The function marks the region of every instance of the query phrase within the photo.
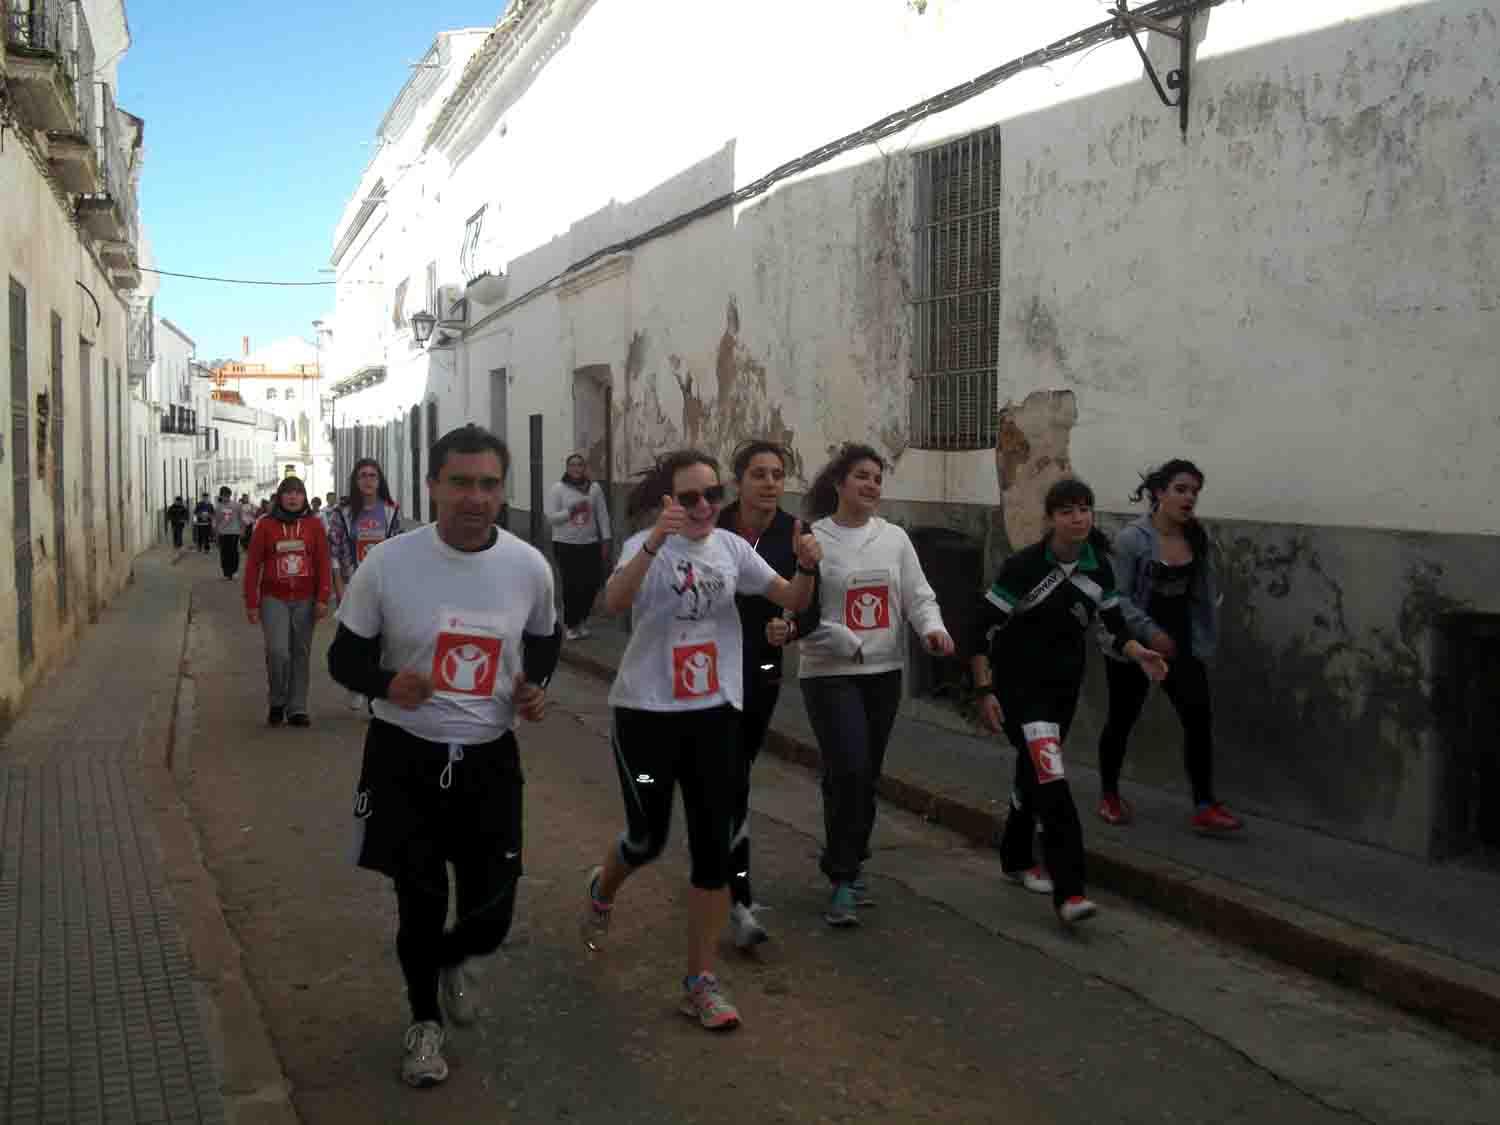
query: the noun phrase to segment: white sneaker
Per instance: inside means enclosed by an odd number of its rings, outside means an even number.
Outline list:
[[[572,628],[568,627],[565,627],[563,635],[564,639],[570,641],[580,639],[580,633]]]
[[[586,623],[581,623],[574,631],[576,639],[587,639],[593,635]]]
[[[748,950],[768,940],[769,934],[756,917],[757,912],[763,908],[757,904],[749,906],[739,903],[733,903],[729,919],[730,936],[735,946],[742,950]]]
[[[439,998],[446,1016],[453,1024],[463,1027],[474,1023],[478,1013],[477,994],[474,972],[465,961],[459,964],[441,969],[439,980]]]
[[[348,695],[347,704],[350,710],[359,711],[367,708],[367,700],[365,696],[351,691]]]
[[[1005,871],[1005,877],[1010,881],[1033,893],[1050,895],[1054,889],[1053,883],[1043,868],[1038,866],[1022,871]]]
[[[1097,912],[1097,906],[1090,900],[1082,896],[1074,896],[1069,898],[1057,908],[1058,917],[1064,924],[1071,925],[1093,917]]]
[[[401,1068],[401,1077],[406,1084],[415,1088],[427,1088],[442,1083],[448,1076],[448,1067],[441,1053],[446,1038],[441,1024],[431,1021],[424,1021],[411,1025],[406,1031],[403,1042],[406,1051]]]

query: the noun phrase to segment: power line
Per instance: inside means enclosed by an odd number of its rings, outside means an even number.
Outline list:
[[[846,152],[869,145],[970,100],[1019,74],[1121,39],[1129,33],[1114,16],[1005,63],[974,78],[893,113],[778,166],[751,183],[725,193],[642,232],[592,252],[486,315],[480,323],[491,321],[557,284],[564,278],[603,259],[632,249],[678,230],[719,211],[767,193],[781,181],[810,170]],[[1134,16],[1165,20],[1216,7],[1225,0],[1155,0],[1127,13]]]
[[[230,284],[281,287],[335,286],[338,281],[292,281],[258,280],[201,275],[161,270],[142,266],[138,264],[134,267],[142,272],[163,276]]]

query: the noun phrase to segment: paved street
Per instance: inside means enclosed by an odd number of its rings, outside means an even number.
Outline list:
[[[237,1120],[378,1121],[946,1120],[951,1121],[1488,1121],[1500,1099],[1495,1055],[1385,1008],[1228,948],[1104,896],[1099,922],[1075,937],[1060,933],[1043,900],[1002,884],[994,856],[904,813],[883,812],[872,882],[880,902],[857,932],[832,932],[819,919],[824,892],[813,865],[820,814],[810,774],[771,758],[757,768],[756,881],[775,940],[753,959],[727,951],[722,974],[747,1023],[731,1037],[706,1036],[674,1012],[683,941],[686,856],[680,832],[661,863],[631,883],[620,901],[610,950],[590,956],[575,932],[583,872],[619,829],[620,803],[607,751],[603,684],[565,669],[547,722],[522,732],[528,783],[526,873],[515,933],[485,974],[485,1019],[450,1040],[451,1081],[429,1094],[403,1090],[394,1076],[406,1014],[393,948],[394,901],[383,880],[349,865],[350,803],[365,723],[318,667],[310,731],[265,728],[259,633],[244,623],[236,587],[217,578],[209,560],[189,557],[172,575],[193,587],[188,652],[190,714],[177,739],[175,766],[254,999],[251,1012],[228,1012],[222,1021],[231,1113]],[[275,1056],[268,1060],[236,1029],[263,1018]],[[238,1070],[241,1049],[257,1058]]]

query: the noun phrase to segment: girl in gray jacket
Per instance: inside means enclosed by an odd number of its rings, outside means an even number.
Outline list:
[[[1170,670],[1163,686],[1184,727],[1185,759],[1195,806],[1190,827],[1203,834],[1233,832],[1243,826],[1216,798],[1213,786],[1213,732],[1208,671],[1216,652],[1218,596],[1215,570],[1207,534],[1193,515],[1205,476],[1192,462],[1174,458],[1147,475],[1131,498],[1138,501],[1149,495],[1152,510],[1126,527],[1113,544],[1113,567],[1126,621],[1136,639],[1167,658]],[[1119,794],[1119,778],[1130,733],[1148,696],[1149,680],[1136,665],[1113,659],[1106,661],[1109,690],[1109,713],[1099,744],[1102,796],[1097,815],[1112,826],[1130,822],[1132,810]]]

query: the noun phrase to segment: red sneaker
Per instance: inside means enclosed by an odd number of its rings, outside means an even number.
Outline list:
[[[1208,807],[1197,811],[1193,816],[1190,823],[1192,828],[1201,834],[1221,834],[1243,829],[1243,823],[1218,802]]]
[[[1096,811],[1099,818],[1112,826],[1119,826],[1129,824],[1133,818],[1133,813],[1129,805],[1117,795],[1107,795],[1103,796]]]

